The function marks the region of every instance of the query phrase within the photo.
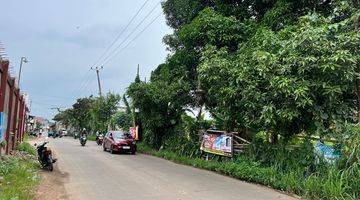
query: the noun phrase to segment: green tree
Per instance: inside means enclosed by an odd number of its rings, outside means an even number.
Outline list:
[[[354,88],[357,75],[357,64],[359,60],[357,44],[359,44],[359,33],[353,30],[353,21],[351,17],[345,19],[339,22],[334,22],[339,13],[335,13],[330,17],[325,17],[315,14],[302,17],[299,24],[287,28],[279,32],[274,32],[266,28],[259,28],[254,36],[247,42],[241,45],[236,55],[230,55],[226,48],[218,49],[213,46],[209,46],[203,55],[203,61],[199,70],[201,80],[207,92],[207,107],[214,113],[225,117],[225,122],[231,125],[230,128],[239,127],[250,127],[256,130],[264,130],[271,133],[280,134],[286,137],[302,132],[313,133],[317,131],[324,134],[330,132],[338,125],[346,121],[353,121],[356,98]]]
[[[175,82],[171,81],[171,77],[167,76],[168,69],[166,65],[162,65],[158,70],[153,73],[151,77],[151,82],[147,83],[141,82],[139,83],[135,82],[130,85],[127,91],[127,93],[131,99],[133,107],[138,108],[140,112],[139,114],[144,130],[144,137],[146,142],[156,148],[160,148],[165,137],[172,134],[175,127],[180,122],[181,116],[185,110],[184,105],[187,105],[189,101],[189,93],[190,85],[180,79]]]
[[[75,104],[73,104],[71,112],[69,112],[70,116],[71,116],[72,120],[71,120],[74,127],[79,130],[85,128],[88,130],[90,130],[91,126],[91,115],[90,110],[95,100],[92,96],[85,98],[78,98]]]
[[[132,116],[130,115],[126,112],[122,111],[118,111],[112,116],[111,120],[111,124],[120,128],[123,130],[127,131],[130,129],[128,128],[132,126]]]
[[[108,130],[108,126],[113,115],[117,112],[118,108],[118,105],[121,98],[120,96],[116,94],[109,93],[105,96],[98,97],[94,102],[93,102],[89,111],[91,114],[91,126],[94,131],[99,131],[103,132]]]
[[[54,121],[59,122],[60,122],[67,127],[73,125],[73,120],[74,116],[73,111],[72,109],[67,109],[64,111],[62,111],[55,115],[53,119]]]

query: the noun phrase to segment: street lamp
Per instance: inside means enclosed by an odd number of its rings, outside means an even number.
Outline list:
[[[24,63],[28,63],[28,59],[27,61],[26,57],[21,57],[20,67],[18,79],[18,86],[20,89],[20,81],[22,68],[22,64]]]

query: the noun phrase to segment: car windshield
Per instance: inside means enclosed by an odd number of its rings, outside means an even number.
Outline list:
[[[131,139],[132,138],[130,134],[129,133],[119,132],[114,132],[113,135],[114,139]]]

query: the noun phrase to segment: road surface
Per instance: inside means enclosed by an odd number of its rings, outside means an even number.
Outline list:
[[[49,139],[50,145],[55,152],[58,159],[56,169],[66,176],[63,186],[67,194],[61,195],[67,199],[82,200],[117,199],[120,200],[140,200],[144,199],[155,200],[183,200],[187,199],[192,200],[219,200],[264,199],[269,200],[274,199],[294,199],[294,198],[265,187],[244,182],[227,177],[211,172],[177,164],[158,158],[141,154],[131,155],[117,154],[113,155],[107,152],[103,152],[102,147],[97,145],[93,142],[88,142],[85,147],[80,146],[79,141],[68,137],[68,138]]]

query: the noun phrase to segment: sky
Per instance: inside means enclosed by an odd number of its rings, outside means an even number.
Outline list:
[[[57,111],[50,109],[55,107],[68,108],[75,102],[76,98],[92,95],[98,95],[96,72],[89,69],[93,66],[104,66],[100,73],[103,93],[111,91],[122,95],[127,87],[135,78],[137,65],[140,64],[140,75],[142,79],[149,78],[151,71],[164,62],[168,53],[161,39],[172,31],[166,24],[165,18],[158,0],[93,0],[63,0],[59,1],[39,0],[13,0],[9,1],[1,0],[0,4],[1,10],[0,25],[0,41],[3,45],[11,66],[11,72],[14,76],[18,75],[21,57],[25,56],[30,62],[23,64],[20,84],[21,90],[29,95],[31,102],[31,114],[51,119]],[[101,60],[95,63],[109,46],[119,35],[119,40],[109,52],[119,52],[110,55],[108,62]],[[138,15],[126,29],[124,29],[145,2],[147,2]],[[144,19],[143,23],[136,29],[134,28]],[[139,34],[148,24],[150,24],[144,32]],[[115,49],[122,43],[121,47]]]

